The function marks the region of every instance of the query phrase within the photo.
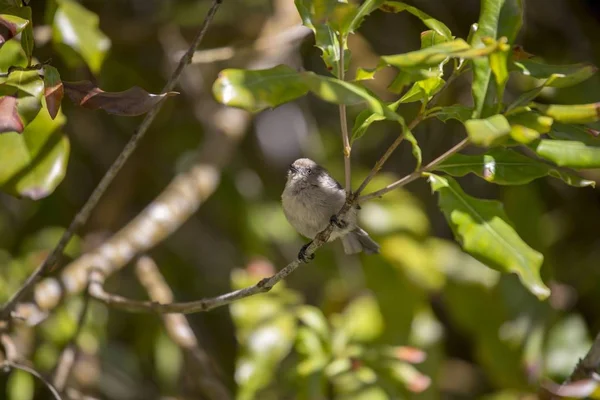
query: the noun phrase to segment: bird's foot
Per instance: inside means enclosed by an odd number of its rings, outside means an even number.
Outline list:
[[[304,263],[308,263],[314,259],[314,254],[308,255],[307,256],[306,252],[308,248],[312,243],[312,241],[304,245],[300,250],[298,254],[298,259]]]
[[[347,222],[341,219],[338,219],[336,215],[332,215],[330,219],[330,223],[334,225],[338,228],[340,229],[344,229],[347,228],[348,224]]]

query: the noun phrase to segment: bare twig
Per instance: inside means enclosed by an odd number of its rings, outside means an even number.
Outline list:
[[[427,172],[432,170],[448,158],[461,150],[470,143],[467,137],[434,160],[424,167],[419,169],[395,182],[392,183],[381,189],[363,196],[358,199],[359,202],[363,202],[374,198],[378,198],[395,189],[403,186],[421,177],[424,172]]]
[[[168,335],[190,358],[198,368],[199,372],[196,379],[205,393],[210,399],[221,400],[231,399],[232,396],[227,388],[221,381],[215,372],[213,364],[210,359],[209,355],[200,347],[192,329],[184,315],[180,314],[170,314],[162,316]],[[148,257],[141,257],[138,261],[136,267],[136,274],[139,280],[146,290],[151,300],[157,303],[172,303],[174,298],[173,293],[152,259]]]
[[[89,306],[89,301],[90,297],[85,291],[83,298],[83,305],[78,318],[76,330],[70,341],[65,347],[60,357],[55,370],[53,380],[53,384],[59,392],[63,393],[65,390],[66,384],[76,360],[77,359],[78,347],[76,342],[84,326]]]
[[[594,372],[596,372],[600,367],[600,332],[596,337],[590,349],[583,359],[580,360],[569,378],[569,382],[573,382],[590,378]]]
[[[340,122],[342,135],[345,177],[345,189],[348,198],[352,191],[351,184],[351,146],[349,140],[348,126],[347,121],[346,108],[346,104],[340,104],[339,107]],[[344,50],[346,41],[341,34],[338,38],[339,42],[340,57],[338,67],[338,78],[343,81],[345,78],[345,65]]]
[[[58,260],[69,241],[72,237],[88,219],[92,211],[114,178],[134,151],[165,102],[159,102],[146,116],[130,140],[94,190],[87,201],[75,217],[50,254],[38,268],[31,274],[17,291],[5,304],[0,312],[0,319],[8,319],[12,310],[16,305],[32,288],[40,276],[49,270]],[[181,59],[162,92],[169,92],[175,87],[184,68],[191,62],[194,52],[203,39],[214,16],[222,0],[214,0],[199,31],[188,50]]]
[[[6,360],[0,365],[0,369],[16,369],[21,370],[27,372],[35,377],[43,383],[57,400],[63,400],[60,394],[54,386],[39,372],[35,369],[27,365],[13,361]]]
[[[271,277],[265,278],[252,286],[227,293],[215,297],[202,299],[196,301],[164,304],[151,301],[139,301],[108,293],[103,288],[104,276],[101,270],[94,269],[90,272],[89,283],[90,281],[89,292],[91,296],[106,304],[126,311],[135,312],[178,313],[187,314],[208,311],[257,294],[270,291],[274,285],[284,279],[304,263],[297,258]],[[327,242],[335,226],[330,224],[314,238],[304,252],[307,259]],[[337,218],[343,220],[355,201],[354,196],[349,196],[341,210],[336,214]]]

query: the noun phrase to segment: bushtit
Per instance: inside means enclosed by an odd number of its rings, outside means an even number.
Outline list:
[[[358,205],[354,206],[346,215],[344,221],[338,221],[335,217],[346,201],[345,191],[339,183],[329,175],[327,171],[312,160],[305,158],[300,158],[290,165],[287,174],[287,181],[282,196],[283,211],[290,224],[302,235],[312,239],[332,222],[336,226],[330,236],[329,242],[341,237],[345,254],[354,254],[363,251],[368,254],[379,253],[379,245],[371,239],[367,233],[357,225],[357,217]],[[306,262],[304,252],[308,244],[300,251],[299,258]]]

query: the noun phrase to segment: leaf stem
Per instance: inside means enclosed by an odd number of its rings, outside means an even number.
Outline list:
[[[375,198],[380,198],[385,194],[395,189],[403,186],[421,177],[423,173],[431,171],[441,163],[464,148],[469,144],[469,139],[465,138],[460,142],[434,160],[424,167],[419,169],[404,177],[381,189],[366,195],[359,198],[358,202],[363,202]]]
[[[345,176],[345,185],[346,195],[348,196],[352,193],[351,180],[351,146],[349,141],[349,137],[347,121],[346,108],[346,104],[340,104],[339,109],[340,121],[343,145],[344,164]],[[338,37],[340,56],[338,67],[338,78],[343,81],[345,80],[345,67],[344,50],[346,46],[346,39],[341,33]]]
[[[46,259],[26,280],[22,285],[3,306],[0,312],[0,319],[8,319],[14,307],[30,291],[41,275],[49,271],[52,266],[57,263],[64,249],[72,237],[86,222],[102,196],[120,170],[134,151],[164,104],[164,102],[159,102],[146,116],[135,133],[106,173],[81,209],[74,218],[68,228],[63,234],[58,243]],[[180,60],[178,65],[165,86],[162,93],[171,91],[177,83],[184,69],[190,62],[196,49],[202,41],[214,16],[223,0],[214,0],[192,44]]]

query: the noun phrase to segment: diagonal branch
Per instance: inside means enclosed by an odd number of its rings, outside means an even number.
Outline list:
[[[8,319],[11,312],[22,298],[29,293],[38,279],[55,265],[69,241],[88,219],[91,213],[110,184],[134,151],[163,106],[164,102],[159,102],[147,115],[115,161],[109,169],[64,233],[56,246],[44,261],[26,280],[23,284],[4,305],[0,313],[0,319]],[[214,0],[199,31],[188,50],[182,57],[178,65],[162,92],[171,91],[176,85],[185,67],[190,63],[196,48],[200,45],[217,10],[223,0]]]

